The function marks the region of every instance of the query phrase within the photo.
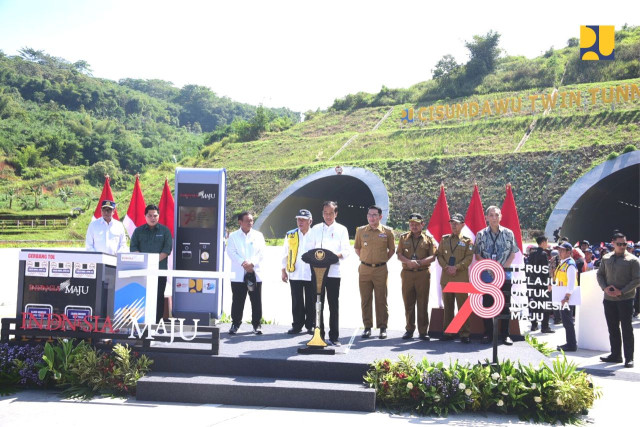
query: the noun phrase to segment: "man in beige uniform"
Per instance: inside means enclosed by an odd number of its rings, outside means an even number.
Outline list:
[[[417,320],[419,336],[422,340],[429,341],[428,330],[429,323],[428,310],[430,283],[429,265],[434,261],[436,248],[435,242],[432,237],[427,235],[423,232],[424,224],[422,215],[413,212],[409,218],[409,224],[410,232],[404,233],[400,238],[397,250],[397,256],[404,266],[401,272],[402,288],[402,294],[405,307],[406,331],[402,338],[411,339],[415,330],[416,306],[417,302]]]
[[[441,285],[443,289],[450,282],[469,282],[469,276],[468,269],[473,259],[473,243],[470,238],[462,235],[461,232],[464,225],[464,219],[461,214],[455,213],[450,220],[452,234],[444,235],[437,250],[437,258],[438,262],[442,268]],[[443,293],[444,312],[443,333],[442,341],[454,340],[454,335],[444,334],[444,332],[451,322],[454,316],[454,300],[457,301],[458,311],[465,302],[468,296],[466,293]],[[470,329],[469,320],[467,319],[459,331],[462,343],[470,343]]]
[[[390,228],[380,224],[382,217],[382,209],[377,206],[369,206],[367,216],[368,225],[359,227],[356,232],[354,248],[361,261],[359,268],[359,284],[361,299],[362,316],[365,330],[361,338],[370,338],[373,325],[372,300],[375,294],[376,324],[380,331],[379,338],[383,339],[387,337],[386,331],[388,319],[387,292],[387,280],[388,272],[386,263],[393,256],[395,249],[394,235]]]

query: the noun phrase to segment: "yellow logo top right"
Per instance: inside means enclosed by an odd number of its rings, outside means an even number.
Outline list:
[[[615,41],[614,26],[603,25],[597,26],[580,26],[580,56],[582,60],[614,60],[614,47]]]

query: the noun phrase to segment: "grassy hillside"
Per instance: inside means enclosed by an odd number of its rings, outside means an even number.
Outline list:
[[[135,171],[142,171],[142,189],[147,201],[158,203],[165,176],[173,187],[175,166],[227,168],[228,172],[228,225],[233,226],[232,214],[245,208],[259,212],[288,185],[318,170],[343,165],[363,167],[375,172],[387,186],[391,204],[389,224],[403,229],[405,215],[416,210],[428,214],[432,211],[440,182],[445,182],[450,210],[465,212],[474,180],[478,182],[485,205],[502,203],[505,183],[512,182],[523,230],[542,230],[554,205],[574,180],[599,163],[625,150],[640,149],[640,96],[630,91],[631,86],[640,87],[640,62],[633,52],[640,51],[640,28],[621,29],[616,42],[617,59],[611,64],[584,64],[578,61],[575,40],[569,46],[532,59],[508,57],[498,60],[496,69],[477,84],[468,96],[432,98],[441,82],[430,80],[402,90],[384,89],[381,94],[350,95],[327,111],[306,112],[306,121],[293,125],[261,111],[249,121],[235,122],[204,135],[181,123],[190,100],[204,94],[196,88],[189,88],[190,97],[160,81],[123,81],[120,85],[125,94],[150,100],[148,114],[129,113],[122,119],[99,116],[95,110],[60,108],[6,89],[0,92],[0,148],[4,148],[5,159],[0,159],[0,210],[18,215],[42,211],[69,212],[76,206],[88,210],[63,229],[54,227],[22,230],[0,226],[0,240],[32,239],[81,240],[101,190],[103,172],[110,172],[119,212],[123,218],[132,189]],[[473,104],[492,108],[485,114],[401,123],[403,110],[450,108]],[[495,113],[505,100],[522,103],[517,112]],[[69,161],[91,157],[112,160],[113,164]],[[142,168],[141,160],[149,153],[155,153],[149,168]],[[555,108],[544,111],[556,88]],[[153,117],[163,111],[179,122]],[[21,67],[34,68],[32,63],[12,59]],[[627,99],[615,94],[618,87],[626,89]],[[182,98],[178,111],[172,113],[170,106]],[[571,93],[574,104],[563,106],[563,93],[568,104]],[[28,163],[47,156],[43,165]],[[525,143],[515,152],[524,135],[529,135]],[[247,135],[260,135],[247,142]],[[538,97],[532,107],[530,96]],[[50,158],[54,151],[61,160]],[[0,71],[0,82],[7,76]]]

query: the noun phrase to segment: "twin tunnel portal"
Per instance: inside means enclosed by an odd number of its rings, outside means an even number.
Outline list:
[[[558,201],[549,218],[544,232],[551,239],[555,230],[572,241],[586,239],[592,242],[609,241],[614,229],[622,230],[630,240],[640,239],[640,151],[633,151],[598,165],[575,182]],[[356,228],[366,223],[366,214],[368,206],[376,204],[383,209],[383,224],[389,216],[389,197],[385,186],[378,176],[365,168],[345,167],[337,172],[333,169],[322,170],[293,183],[272,201],[260,214],[254,226],[268,238],[282,238],[287,231],[295,227],[294,217],[299,209],[305,208],[311,211],[315,224],[322,222],[322,202],[332,200],[338,203],[339,209],[337,221],[346,226],[352,239]]]

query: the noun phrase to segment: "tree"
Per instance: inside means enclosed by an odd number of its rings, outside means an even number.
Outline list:
[[[7,189],[7,192],[6,197],[9,201],[9,208],[11,211],[12,207],[13,200],[16,196],[17,197],[18,194],[16,189],[12,187],[11,187]]]
[[[449,77],[455,73],[461,66],[461,64],[458,64],[453,56],[449,54],[446,54],[439,60],[435,67],[432,71],[432,75],[433,79],[445,78]]]
[[[470,58],[466,65],[466,74],[470,81],[479,82],[485,76],[495,70],[498,58],[500,54],[500,50],[498,46],[500,34],[491,30],[486,35],[482,36],[477,35],[473,36],[473,41],[469,42],[465,42],[465,46],[469,51]]]
[[[113,161],[108,160],[97,162],[88,168],[85,176],[90,183],[95,186],[99,186],[104,183],[105,175],[109,175],[111,184],[112,184],[119,179],[119,171]]]
[[[89,76],[92,76],[92,71],[88,62],[84,60],[79,60],[72,64],[72,65],[76,71],[85,74]]]
[[[63,204],[67,202],[69,197],[70,197],[74,194],[73,189],[69,186],[65,186],[58,189],[58,195],[63,202]]]
[[[34,209],[36,209],[40,208],[40,196],[41,198],[43,192],[42,187],[38,185],[35,185],[28,188],[31,195],[33,195],[34,199]]]

